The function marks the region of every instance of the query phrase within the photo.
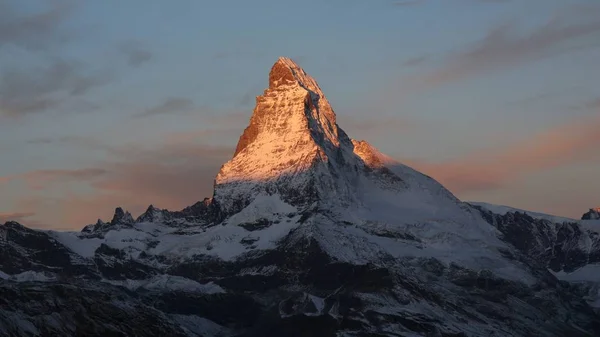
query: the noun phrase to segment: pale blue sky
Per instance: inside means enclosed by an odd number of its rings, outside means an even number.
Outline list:
[[[151,202],[160,207],[180,208],[209,195],[214,173],[230,153],[253,110],[254,98],[266,87],[269,68],[279,56],[291,56],[317,80],[337,112],[339,123],[353,138],[365,138],[381,150],[438,178],[462,199],[475,199],[577,217],[589,207],[600,205],[598,172],[600,156],[594,148],[600,140],[591,133],[570,137],[577,124],[590,125],[600,113],[600,2],[592,0],[512,0],[379,1],[345,0],[291,2],[270,0],[244,1],[36,1],[0,0],[0,220],[14,218],[38,227],[79,228],[99,217],[108,218],[113,208],[122,205],[137,213]],[[484,183],[464,182],[468,175],[485,174]],[[528,153],[512,154],[533,143]],[[468,163],[476,173],[461,172]],[[536,158],[536,163],[524,163],[524,158]],[[502,172],[485,173],[501,165]]]

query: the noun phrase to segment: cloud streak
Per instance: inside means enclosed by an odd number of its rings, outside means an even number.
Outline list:
[[[113,163],[107,163],[103,168],[109,173],[95,180],[90,184],[95,190],[95,194],[85,197],[77,196],[63,200],[61,203],[70,207],[65,220],[68,224],[77,225],[82,225],[93,220],[89,215],[109,214],[117,206],[121,205],[138,214],[144,210],[150,203],[159,207],[173,209],[180,209],[204,198],[212,196],[213,180],[221,166],[233,153],[233,148],[199,144],[183,143],[174,143],[154,150],[146,150],[134,149],[124,152],[121,160]]]
[[[184,113],[190,112],[195,106],[194,102],[190,99],[182,97],[168,97],[165,101],[142,112],[134,115],[134,117],[148,117],[152,116],[165,114]]]
[[[148,50],[140,43],[136,41],[128,41],[120,45],[118,49],[126,57],[128,65],[135,67],[137,67],[151,60],[154,55]]]
[[[553,56],[558,54],[600,46],[600,21],[597,17],[587,18],[580,14],[571,19],[572,14],[562,13],[550,19],[544,24],[524,33],[515,30],[516,22],[510,21],[491,29],[481,40],[464,50],[447,57],[440,67],[416,79],[412,84],[418,88],[428,88],[507,68]]]
[[[444,162],[435,163],[416,160],[412,161],[408,160],[408,164],[435,178],[456,193],[462,193],[474,191],[493,190],[524,177],[528,174],[572,164],[597,159],[599,158],[590,154],[595,153],[600,142],[600,117],[596,116],[561,125],[540,133],[530,138],[502,149],[489,149]]]
[[[401,7],[417,5],[424,2],[424,0],[406,0],[402,1],[396,1],[392,3],[394,4],[392,5]]]
[[[71,1],[48,1],[49,7],[40,12],[25,14],[19,13],[10,5],[10,1],[2,0],[0,3],[0,48],[9,45],[14,45],[25,49],[38,51],[47,49],[58,44],[65,42],[68,38],[61,28],[66,20],[71,14],[75,8],[75,3]]]
[[[33,216],[35,215],[35,213],[29,212],[0,212],[0,224],[3,224],[8,221],[16,221],[18,222]]]
[[[399,117],[365,118],[361,118],[349,116],[338,116],[339,126],[351,135],[362,137],[366,137],[370,135],[378,134],[380,135],[389,132],[397,132],[410,130],[415,127],[415,121],[407,118]]]
[[[48,185],[57,182],[82,181],[87,181],[103,175],[107,173],[106,169],[94,168],[88,168],[84,169],[75,169],[71,170],[67,169],[41,170],[32,171],[21,174],[0,177],[0,184],[7,183],[13,181],[24,181],[31,189],[43,189]]]
[[[44,221],[59,227],[79,228],[86,224],[95,221],[96,217],[108,218],[116,206],[122,206],[139,215],[149,204],[168,209],[180,209],[204,198],[212,196],[213,180],[222,164],[230,158],[234,150],[232,146],[212,146],[203,142],[207,138],[214,137],[214,133],[185,132],[172,134],[165,138],[163,145],[157,147],[129,146],[110,147],[91,140],[84,142],[69,138],[45,139],[36,139],[32,144],[70,143],[95,149],[104,148],[111,156],[111,161],[98,163],[92,168],[66,170],[39,170],[11,176],[0,177],[0,184],[15,181],[25,182],[29,189],[41,191],[40,195],[30,195],[25,203],[21,203],[17,211],[21,212],[36,211],[42,209],[53,214],[44,214]],[[59,193],[51,193],[53,188],[58,188],[59,184],[71,183],[82,184],[93,191],[80,193],[70,189],[61,188]],[[37,220],[35,215],[29,222]]]
[[[89,90],[107,83],[111,80],[111,75],[104,72],[93,72],[87,71],[82,63],[57,59],[47,66],[27,69],[10,69],[3,72],[0,81],[0,115],[11,117],[18,117],[26,114],[44,111],[61,105],[66,99],[86,94]]]

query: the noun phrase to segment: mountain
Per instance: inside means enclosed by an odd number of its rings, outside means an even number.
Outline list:
[[[524,254],[535,260],[537,265],[544,266],[560,280],[567,281],[576,286],[578,290],[591,306],[600,312],[600,220],[587,220],[585,214],[582,220],[568,219],[540,213],[521,210],[503,206],[492,205],[483,203],[472,203],[475,207],[479,209],[486,220],[501,231],[503,240],[510,243]]]
[[[177,212],[151,206],[136,219],[119,207],[110,223],[100,220],[78,232],[35,231],[12,221],[0,227],[0,334],[11,336],[163,336],[597,336],[600,332],[600,319],[584,295],[591,290],[557,279],[557,272],[587,265],[558,253],[551,267],[542,255],[548,244],[519,238],[520,233],[535,235],[532,240],[547,239],[536,231],[555,229],[555,223],[530,217],[522,221],[462,202],[435,180],[393,160],[364,141],[352,140],[337,124],[335,112],[315,80],[289,58],[279,58],[270,71],[268,89],[256,99],[256,107],[230,161],[224,164],[216,177],[213,196]],[[558,252],[575,240],[586,241],[585,235],[563,240],[547,235]]]
[[[592,208],[582,216],[582,220],[600,220],[600,208]]]

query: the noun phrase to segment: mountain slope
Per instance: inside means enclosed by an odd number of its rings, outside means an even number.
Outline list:
[[[535,261],[537,265],[545,267],[559,279],[574,284],[593,307],[600,311],[600,220],[577,220],[557,217],[550,215],[482,203],[472,203],[479,209],[486,220],[502,232],[503,239],[512,244],[523,253]]]
[[[0,251],[5,261],[24,261],[0,264],[2,287],[23,303],[0,309],[0,329],[21,336],[60,331],[62,335],[102,335],[108,331],[117,336],[127,336],[133,329],[141,336],[153,335],[146,327],[117,326],[104,314],[117,305],[123,318],[135,316],[140,310],[148,313],[137,324],[151,318],[165,334],[199,336],[594,336],[600,332],[600,320],[578,291],[559,281],[534,254],[514,243],[492,219],[496,216],[461,202],[435,180],[389,158],[364,141],[351,140],[337,124],[334,111],[315,80],[290,59],[281,57],[270,70],[268,90],[257,98],[256,108],[231,160],[224,164],[215,180],[214,196],[175,213],[151,206],[137,219],[118,207],[111,222],[98,221],[79,232],[34,231],[12,222],[0,227]],[[72,302],[64,299],[70,288],[90,289],[91,302],[98,302],[102,311],[85,304],[70,310]],[[41,308],[26,300],[34,290],[46,301],[59,303],[56,308]],[[48,330],[47,314],[67,323],[72,315],[87,318]],[[44,251],[56,252],[61,258],[48,261],[42,258]],[[42,277],[26,277],[33,272],[44,272]],[[18,317],[18,327],[9,324],[12,317]],[[92,321],[94,329],[81,325]],[[74,299],[84,295],[74,292]]]

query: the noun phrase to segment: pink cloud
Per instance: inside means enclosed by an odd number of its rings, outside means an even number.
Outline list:
[[[67,169],[43,170],[37,170],[15,175],[0,177],[0,183],[4,183],[17,180],[21,180],[26,182],[32,189],[42,189],[48,184],[59,181],[88,180],[98,177],[107,173],[106,169],[94,168],[87,168],[83,169],[75,169],[71,170]]]
[[[406,162],[412,166],[435,178],[456,193],[481,190],[489,190],[497,188],[531,173],[554,168],[579,162],[598,159],[595,155],[600,144],[600,117],[596,117],[570,122],[553,128],[505,148],[484,150],[444,162],[435,163],[417,160]]]
[[[24,180],[29,188],[38,192],[19,202],[17,209],[26,211],[35,210],[40,219],[34,216],[30,220],[41,220],[55,227],[79,228],[100,218],[109,220],[115,207],[121,206],[129,210],[134,214],[139,214],[149,205],[176,210],[212,195],[213,181],[221,165],[231,157],[234,148],[223,146],[214,146],[191,142],[190,133],[183,135],[173,134],[166,139],[163,146],[152,148],[141,148],[137,146],[124,146],[110,151],[113,161],[100,163],[94,168],[63,170],[38,170],[1,178],[0,181]],[[58,188],[58,183],[74,183],[92,187],[92,192],[85,192],[75,189]]]
[[[31,217],[36,214],[32,212],[0,212],[0,224],[2,224],[8,221],[20,221],[27,218]]]

